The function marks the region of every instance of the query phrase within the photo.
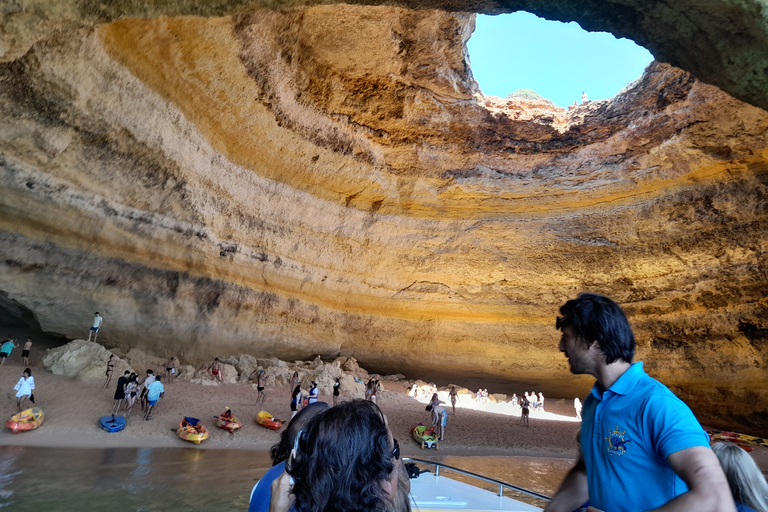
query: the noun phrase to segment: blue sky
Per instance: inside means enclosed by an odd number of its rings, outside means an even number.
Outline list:
[[[503,97],[518,89],[530,89],[564,107],[581,98],[581,92],[586,91],[590,100],[610,98],[640,76],[653,57],[647,50],[626,39],[617,39],[611,34],[603,32],[586,32],[575,22],[565,24],[541,19],[532,14],[520,12],[495,16],[478,15],[475,30],[468,43],[472,71],[484,94]]]

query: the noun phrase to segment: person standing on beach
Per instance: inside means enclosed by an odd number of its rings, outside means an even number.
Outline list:
[[[17,402],[17,412],[21,412],[24,401],[32,396],[35,388],[35,384],[34,377],[31,376],[31,370],[26,367],[20,379],[14,387],[17,392],[16,394]],[[34,400],[32,400],[33,404]]]
[[[22,351],[22,366],[27,367],[29,363],[28,359],[29,359],[30,350],[32,345],[32,342],[31,337],[28,337]]]
[[[442,441],[444,440],[445,429],[447,425],[447,418],[448,414],[447,410],[443,407],[439,405],[427,405],[425,409],[427,412],[431,412],[432,422],[432,427],[438,426],[439,440]]]
[[[114,398],[115,401],[113,406],[112,413],[113,415],[117,413],[120,409],[121,404],[126,397],[125,392],[127,384],[129,379],[130,371],[126,370],[123,375],[118,380]]]
[[[106,389],[110,383],[113,372],[114,364],[112,361],[114,355],[111,353],[107,362],[106,370],[105,375],[106,379],[102,389]]]
[[[522,408],[521,413],[521,417],[518,425],[524,425],[529,428],[529,410],[530,404],[527,391],[522,399],[521,406]]]
[[[125,398],[126,402],[125,406],[126,412],[126,416],[130,416],[138,394],[139,385],[137,381],[137,375],[132,372],[128,378],[127,384],[125,388]]]
[[[147,393],[147,409],[144,416],[145,421],[148,421],[152,419],[151,412],[156,405],[160,398],[164,397],[164,388],[161,380],[161,376],[158,375],[153,382],[149,385]]]
[[[166,374],[166,378],[169,384],[173,382],[177,369],[176,370],[177,359],[175,355],[166,362],[165,366]]]
[[[333,406],[336,406],[338,403],[340,395],[340,379],[338,378],[337,377],[333,386]]]
[[[578,419],[581,420],[582,403],[578,397],[574,398],[574,406],[576,413]]]
[[[19,346],[14,342],[16,341],[9,338],[5,341],[4,341],[0,347],[0,366],[4,365],[6,359],[11,353],[14,347],[15,348]]]
[[[662,384],[646,374],[641,363],[631,363],[635,353],[635,338],[625,314],[615,302],[601,295],[583,293],[561,306],[555,325],[562,334],[558,348],[566,355],[572,374],[587,374],[596,377],[596,383],[584,403],[580,439],[581,456],[545,508],[545,512],[571,512],[589,501],[590,511],[625,512],[660,510],[669,511],[732,512],[736,510],[726,478],[716,456],[709,447],[709,439],[687,405]]]
[[[147,398],[148,388],[151,383],[154,382],[156,378],[152,369],[147,369],[146,373],[147,375],[143,382],[143,389],[140,396],[141,410],[145,411],[147,407]]]
[[[317,385],[315,381],[311,381],[311,386],[309,391],[308,402],[309,405],[316,403],[317,403],[318,399],[318,389]]]
[[[265,386],[265,381],[266,379],[264,375],[264,370],[260,369],[258,373],[257,382],[257,388],[258,394],[257,398],[256,403],[264,403],[266,399],[266,396],[264,392]]]
[[[302,393],[300,385],[297,385],[294,389],[292,393],[292,400],[291,398],[290,408],[292,412],[291,418],[293,418],[301,408],[302,402]]]
[[[453,412],[454,416],[455,414],[455,409],[457,398],[457,392],[454,386],[451,386],[449,394]]]
[[[539,392],[538,399],[538,408],[543,414],[544,410],[544,397],[542,392]]]
[[[100,327],[103,321],[103,317],[100,316],[99,312],[95,312],[95,316],[94,318],[92,327],[90,328],[88,340],[86,341],[91,341],[91,334],[95,335],[93,341],[95,342],[97,338]]]

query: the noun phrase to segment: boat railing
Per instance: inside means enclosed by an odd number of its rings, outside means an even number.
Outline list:
[[[432,466],[435,467],[434,475],[439,477],[441,469],[453,472],[492,484],[498,488],[497,495],[502,497],[505,488],[518,493],[522,494],[547,502],[551,500],[549,496],[504,482],[464,470],[439,462],[410,457],[403,457],[403,461]]]

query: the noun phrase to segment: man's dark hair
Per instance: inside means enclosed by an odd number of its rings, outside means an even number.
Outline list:
[[[610,364],[618,360],[631,363],[635,353],[635,338],[625,314],[618,304],[607,297],[591,293],[580,293],[577,298],[567,301],[560,309],[561,317],[557,317],[556,328],[561,330],[569,325],[573,327],[574,334],[588,345],[597,341],[607,363]]]
[[[286,429],[281,433],[281,437],[279,442],[271,447],[270,454],[273,466],[278,464],[283,461],[287,460],[294,445],[295,439],[297,435],[312,418],[328,409],[329,405],[324,402],[316,402],[301,409],[290,421]]]
[[[298,437],[295,458],[287,464],[287,472],[296,480],[293,489],[296,500],[295,509],[304,512],[379,512],[385,510],[388,502],[380,482],[389,477],[394,468],[392,451],[383,415],[377,405],[370,401],[354,400],[333,407],[312,419]]]

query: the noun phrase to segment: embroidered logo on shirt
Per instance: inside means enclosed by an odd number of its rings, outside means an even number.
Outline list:
[[[632,441],[625,439],[625,431],[619,431],[618,424],[616,428],[617,429],[609,431],[609,436],[605,438],[608,442],[608,454],[615,456],[623,456],[626,452],[626,445]]]

